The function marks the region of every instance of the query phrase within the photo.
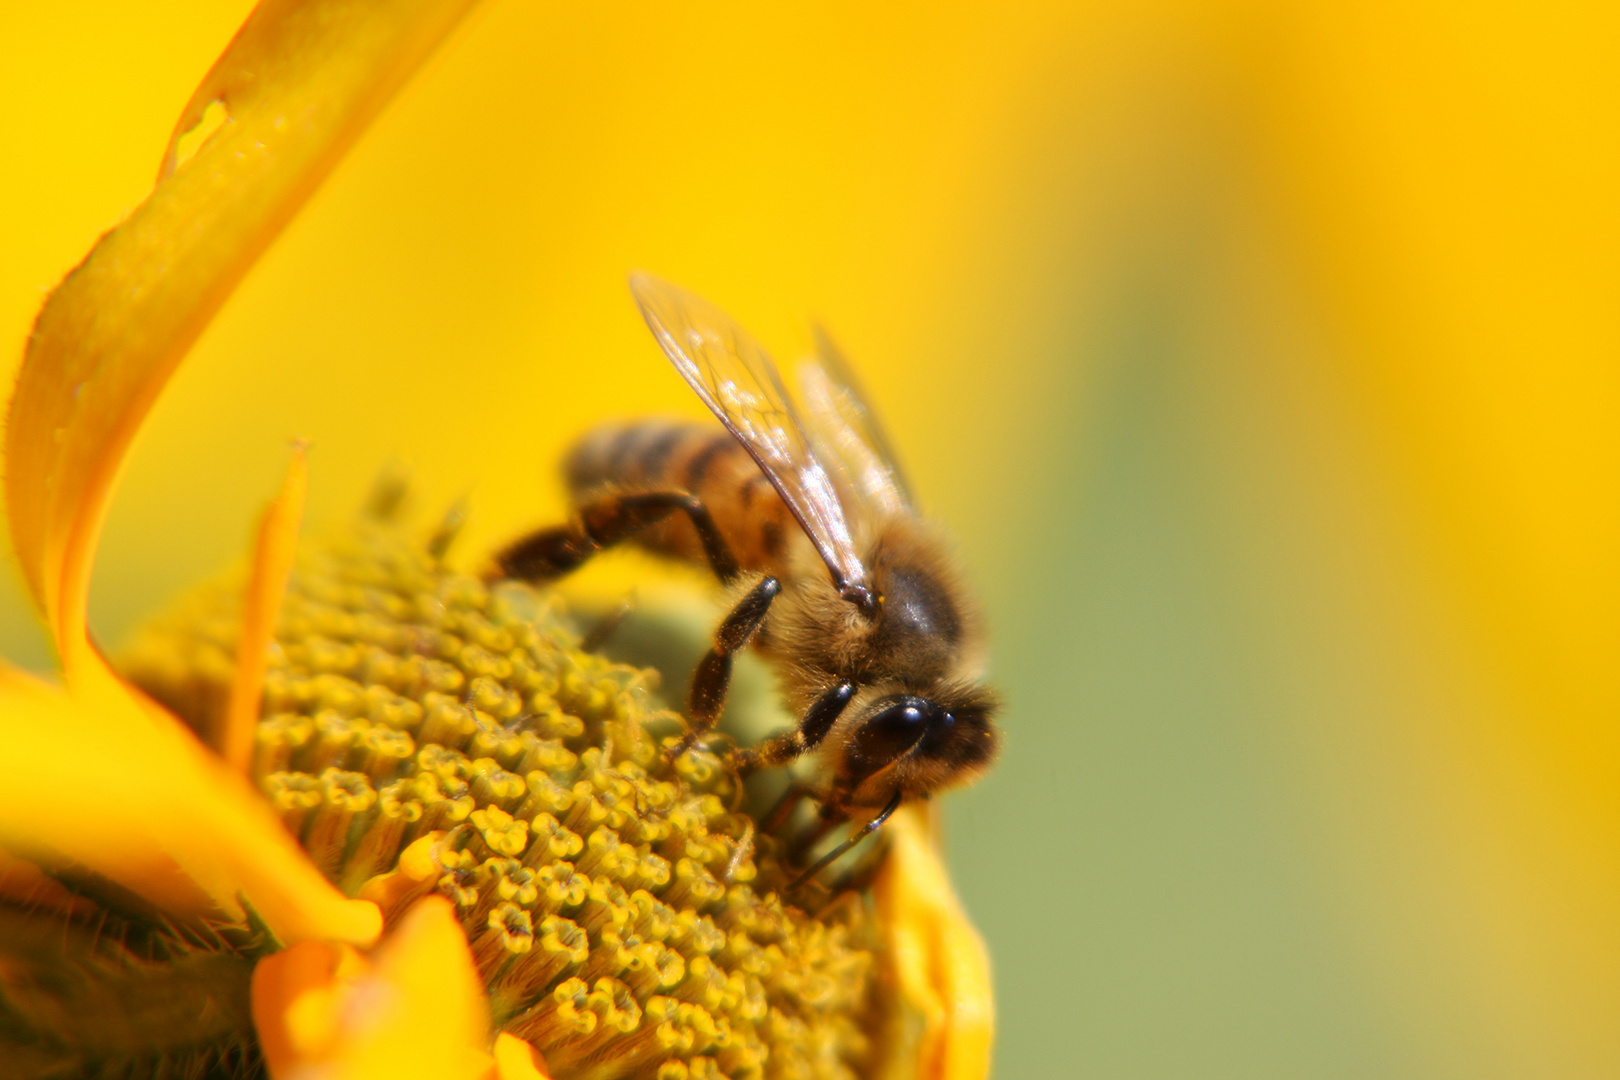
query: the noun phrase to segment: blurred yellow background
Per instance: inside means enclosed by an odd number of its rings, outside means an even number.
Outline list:
[[[469,557],[562,507],[552,464],[576,432],[609,415],[702,412],[649,342],[623,283],[640,266],[704,292],[789,360],[807,348],[809,316],[823,317],[858,363],[927,507],[957,535],[994,627],[995,672],[1009,702],[1005,761],[984,783],[949,800],[950,852],[961,890],[993,949],[1000,1005],[998,1075],[1012,1077],[1612,1077],[1620,1074],[1620,432],[1615,25],[1599,5],[1149,3],[613,6],[493,0],[404,94],[249,277],[158,403],[114,504],[93,587],[92,624],[111,641],[181,588],[236,558],[296,436],[314,439],[312,525],[350,513],[383,463],[408,461],[431,509],[470,493]],[[73,3],[0,9],[0,336],[13,366],[42,293],[148,190],[177,112],[250,6],[243,0]],[[0,654],[43,669],[50,662],[14,579],[0,592]]]

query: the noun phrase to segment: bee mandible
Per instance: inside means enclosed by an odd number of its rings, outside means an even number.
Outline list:
[[[656,552],[707,565],[735,597],[693,675],[688,703],[689,731],[671,755],[677,758],[714,727],[727,697],[734,655],[750,643],[771,662],[797,727],[734,753],[739,769],[784,765],[811,751],[820,757],[825,788],[817,793],[824,823],[836,823],[858,810],[878,810],[865,827],[799,877],[800,883],[883,823],[902,803],[971,781],[990,766],[999,744],[994,697],[983,684],[981,637],[942,538],[917,512],[888,443],[839,352],[818,328],[816,358],[800,367],[800,394],[795,399],[762,346],[711,303],[668,283],[638,272],[630,282],[636,302],[665,355],[724,426],[654,420],[607,425],[586,434],[565,460],[574,513],[569,523],[528,534],[495,555],[496,574],[531,581],[562,577],[605,548],[630,540]]]

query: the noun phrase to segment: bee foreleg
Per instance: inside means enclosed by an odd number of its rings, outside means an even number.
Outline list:
[[[678,510],[687,514],[700,539],[711,567],[721,582],[730,583],[741,574],[739,564],[701,500],[683,490],[606,495],[582,505],[571,523],[534,532],[499,551],[494,558],[497,575],[531,581],[551,580],[571,572],[600,551],[624,541]]]
[[[787,886],[787,892],[794,891],[815,877],[821,870],[851,849],[863,839],[880,828],[901,804],[904,793],[897,790],[889,801],[879,813],[845,840],[809,867]]]
[[[735,752],[731,762],[740,770],[779,766],[791,762],[820,743],[854,695],[856,688],[854,683],[845,681],[835,685],[819,697],[811,706],[796,729],[767,738],[752,747]]]
[[[671,753],[670,760],[678,759],[700,738],[714,727],[723,708],[729,689],[734,654],[746,646],[759,629],[782,586],[777,578],[766,575],[744,595],[721,622],[714,635],[714,644],[695,668],[688,700],[688,711],[691,727],[687,734]]]

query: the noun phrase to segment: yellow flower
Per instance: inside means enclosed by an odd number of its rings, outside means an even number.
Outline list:
[[[487,770],[469,788],[464,774],[484,760],[441,750],[468,795],[431,805],[439,820],[406,820],[370,863],[335,842],[340,799],[300,803],[299,771],[276,768],[277,730],[259,720],[261,702],[330,691],[308,639],[284,637],[301,612],[338,610],[309,587],[288,589],[306,479],[301,449],[263,520],[245,588],[228,606],[228,670],[190,670],[222,693],[185,723],[115,673],[87,635],[88,573],[113,482],[137,428],[173,369],[242,276],[391,96],[471,7],[470,0],[268,0],[255,11],[184,109],[154,193],[61,284],[41,311],[12,400],[6,435],[6,494],[14,548],[62,663],[61,685],[0,668],[0,738],[16,768],[0,799],[0,914],[6,921],[8,1006],[22,1025],[8,1060],[28,1072],[152,1063],[247,1068],[261,1051],[272,1076],[541,1076],[549,1053],[557,1075],[610,1075],[620,1059],[664,1080],[725,1066],[725,1055],[682,1063],[647,1040],[729,1048],[738,1075],[759,1074],[761,1056],[726,1034],[720,1007],[647,992],[676,977],[654,966],[643,985],[568,967],[542,968],[524,958],[549,933],[560,957],[632,946],[618,923],[561,917],[535,928],[521,902],[489,904],[479,876],[523,850],[543,823],[561,853],[602,861],[635,848],[573,833],[551,813],[508,814]],[[743,886],[719,884],[696,857],[636,871],[712,896],[677,913],[723,903],[788,923],[720,936],[712,947],[673,957],[689,972],[713,971],[721,998],[747,998],[750,955],[791,952],[804,933],[828,956],[876,955],[882,1021],[829,1048],[829,1067],[858,1059],[883,1076],[982,1077],[991,1028],[986,958],[953,898],[922,814],[897,816],[870,905],[847,917],[882,939],[842,946],[837,913],[812,918]],[[466,582],[390,533],[351,544],[332,583],[417,567],[419,594],[466,620],[482,619],[488,596],[456,593]],[[755,866],[738,835],[754,835],[711,797],[694,825],[733,866]],[[639,781],[632,745],[617,763],[577,755],[608,786]],[[480,624],[495,636],[535,624],[510,605]],[[690,784],[731,782],[701,754],[682,765]],[[468,689],[499,714],[509,670]],[[371,790],[367,776],[328,769],[326,796],[355,776],[354,799]],[[622,744],[645,738],[643,714],[615,719]],[[750,1018],[761,1031],[780,1020],[774,1000]],[[629,913],[632,896],[606,895],[601,909]],[[284,824],[309,818],[300,849]],[[761,888],[774,865],[761,837]],[[857,967],[830,997],[862,985]],[[434,786],[433,773],[418,768],[410,782]],[[503,884],[534,889],[514,868]]]

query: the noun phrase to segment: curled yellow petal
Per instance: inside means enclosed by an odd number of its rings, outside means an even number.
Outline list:
[[[915,1067],[900,1070],[921,1080],[981,1080],[988,1075],[994,1020],[989,961],[985,946],[956,899],[930,832],[925,808],[905,807],[887,823],[890,851],[875,887],[876,903],[902,1005],[921,1017],[921,1031],[915,1047]]]
[[[0,667],[0,746],[12,767],[0,795],[0,841],[12,850],[48,864],[75,863],[99,873],[172,914],[240,916],[244,899],[284,942],[316,937],[366,944],[377,939],[382,919],[374,903],[346,899],[322,877],[255,791],[172,720],[154,722],[153,709],[109,674],[93,667],[71,694],[15,669]]]
[[[46,301],[30,339],[9,412],[6,434],[6,489],[15,549],[29,588],[48,621],[70,683],[92,658],[84,623],[88,575],[111,488],[133,434],[175,366],[248,269],[392,95],[470,8],[475,0],[266,0],[257,7],[186,106],[155,189],[127,220],[106,235]],[[211,107],[225,119],[187,161],[176,164],[179,141],[201,123]]]
[[[225,763],[245,775],[250,765],[254,730],[259,717],[264,678],[281,603],[293,565],[308,481],[306,446],[297,444],[281,490],[262,515],[257,535],[243,607],[242,632],[237,657],[237,667],[221,726],[213,741]]]
[[[367,957],[331,944],[311,942],[265,958],[255,968],[252,998],[254,1018],[271,1076],[280,1080],[389,1080],[409,1076],[477,1080],[492,1071],[487,1003],[466,942],[449,902],[440,897],[428,897],[415,905],[373,955]]]

